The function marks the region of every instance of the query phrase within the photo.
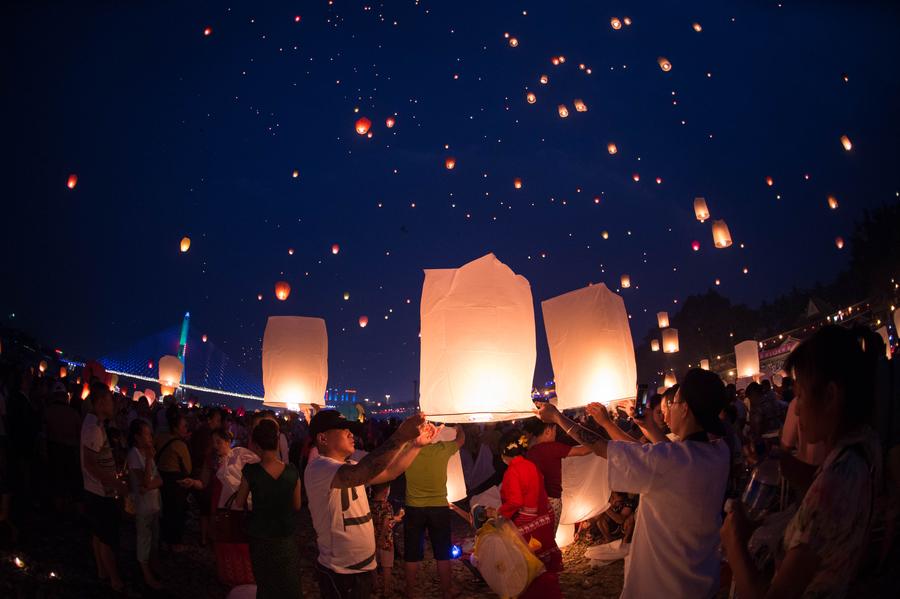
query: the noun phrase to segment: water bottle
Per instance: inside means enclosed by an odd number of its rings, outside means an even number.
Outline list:
[[[747,484],[741,498],[746,513],[751,520],[758,520],[767,514],[772,508],[779,494],[781,478],[780,464],[777,459],[769,457],[758,464],[752,471],[750,479]]]

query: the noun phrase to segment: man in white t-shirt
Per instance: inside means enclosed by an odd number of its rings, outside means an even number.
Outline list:
[[[719,589],[720,556],[718,551],[722,509],[730,464],[730,451],[723,441],[710,441],[707,434],[721,435],[723,431],[718,416],[726,401],[723,382],[714,373],[699,369],[688,371],[667,409],[667,424],[680,441],[642,444],[624,441],[606,441],[561,414],[552,406],[543,405],[537,413],[543,421],[556,423],[579,443],[593,448],[595,453],[609,460],[609,488],[641,495],[629,558],[626,562],[622,598],[669,597],[688,597],[702,599],[715,596]]]
[[[314,416],[310,424],[310,434],[320,455],[307,464],[304,477],[310,512],[316,532],[319,555],[316,565],[316,574],[322,599],[364,599],[370,596],[372,587],[372,572],[376,567],[376,549],[373,522],[364,486],[391,481],[407,469],[421,448],[429,444],[436,431],[435,427],[425,422],[425,416],[419,413],[405,420],[391,437],[357,463],[350,458],[354,451],[353,424],[334,410],[322,410]]]

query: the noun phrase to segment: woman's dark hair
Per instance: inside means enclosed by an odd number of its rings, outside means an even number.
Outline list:
[[[510,457],[523,456],[527,451],[527,443],[521,430],[514,428],[505,432],[501,437],[499,448],[502,456]]]
[[[223,427],[212,430],[211,435],[219,438],[229,443],[229,444],[233,441],[234,437],[233,433]]]
[[[136,438],[142,431],[145,427],[149,428],[150,426],[147,422],[139,418],[137,418],[131,422],[128,432],[127,441],[129,447],[135,447]]]
[[[277,450],[278,446],[279,432],[277,424],[271,420],[265,419],[257,424],[252,433],[252,439],[263,451],[272,451]]]
[[[874,379],[875,363],[863,351],[857,337],[853,332],[836,325],[827,325],[820,329],[794,349],[785,362],[784,370],[800,381],[808,393],[804,400],[816,404],[821,403],[825,387],[833,382],[844,394],[841,417],[846,431],[870,422],[874,400]]]

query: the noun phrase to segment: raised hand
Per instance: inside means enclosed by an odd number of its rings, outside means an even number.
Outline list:
[[[421,433],[421,427],[426,424],[425,415],[422,413],[417,413],[404,420],[393,435],[399,442],[404,443],[412,441],[418,438]]]
[[[591,402],[586,408],[586,413],[599,425],[605,428],[611,421],[607,408],[602,404],[595,402]]]
[[[429,422],[425,422],[420,428],[420,435],[413,441],[413,445],[417,447],[424,447],[432,443],[432,442],[443,428],[443,425],[437,426]]]
[[[543,423],[557,423],[559,420],[561,415],[558,409],[553,405],[548,402],[535,403],[536,408],[534,412],[540,419]]]

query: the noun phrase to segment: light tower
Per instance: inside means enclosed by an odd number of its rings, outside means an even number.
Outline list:
[[[178,352],[178,357],[184,366],[186,354],[188,333],[189,325],[190,313],[186,312],[183,319],[180,336]],[[186,383],[185,378],[186,368],[182,368],[182,373],[181,382],[182,384]]]

